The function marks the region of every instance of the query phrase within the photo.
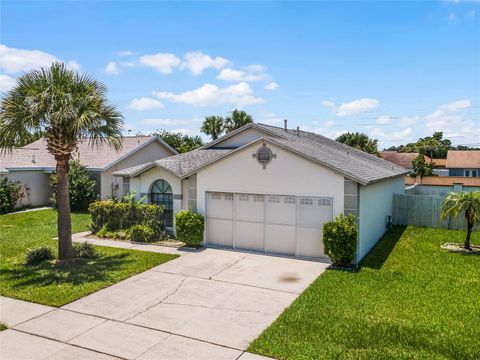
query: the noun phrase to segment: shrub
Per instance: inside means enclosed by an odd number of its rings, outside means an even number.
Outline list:
[[[148,242],[154,239],[154,231],[151,227],[147,225],[143,225],[139,224],[140,225],[135,225],[129,228],[127,231],[128,236],[131,241],[138,242]]]
[[[69,192],[71,209],[77,211],[85,211],[92,202],[97,198],[97,194],[95,190],[96,183],[89,172],[85,170],[85,167],[77,160],[73,161],[70,161],[69,178]],[[56,188],[58,180],[57,175],[53,174],[50,178],[50,184],[53,190],[50,200],[53,206],[56,207]]]
[[[22,193],[22,188],[19,182],[11,182],[8,178],[4,177],[5,178],[0,179],[0,214],[5,214],[13,211],[15,206],[21,197]]]
[[[73,244],[73,257],[76,258],[93,258],[97,257],[97,252],[94,246],[91,244],[87,242],[82,242],[84,243],[77,243]]]
[[[203,215],[190,211],[183,210],[176,214],[175,218],[176,226],[176,231],[177,239],[185,243],[190,246],[195,246],[200,244],[203,239],[204,223],[204,219]]]
[[[336,266],[347,266],[351,264],[355,257],[355,253],[357,245],[357,237],[358,229],[356,217],[350,214],[348,216],[342,215],[336,217],[334,221],[323,224],[323,240],[325,252]]]
[[[54,255],[52,249],[49,247],[44,246],[42,247],[36,248],[28,251],[26,255],[25,264],[28,265],[32,265],[37,264],[46,260],[50,260],[54,259]]]
[[[89,205],[89,210],[92,220],[91,231],[99,236],[104,236],[108,232],[116,232],[117,234],[122,230],[128,229],[135,225],[144,225],[150,227],[154,233],[153,237],[161,239],[165,237],[163,213],[163,208],[157,205],[143,204],[132,202],[125,203],[108,200],[106,201],[97,201]]]

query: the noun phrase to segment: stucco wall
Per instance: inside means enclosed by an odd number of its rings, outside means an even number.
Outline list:
[[[24,198],[19,206],[30,206],[34,207],[48,205],[52,191],[49,182],[49,174],[47,174],[42,171],[11,171],[5,176],[12,181],[20,181],[21,184],[29,188],[28,195]],[[6,175],[0,175],[1,177]]]
[[[276,156],[265,169],[251,156],[263,145],[259,143],[248,147],[237,153],[227,157],[197,172],[197,211],[205,215],[205,191],[217,191],[251,193],[289,194],[303,195],[334,196],[334,213],[338,214],[343,212],[343,204],[344,180],[343,176],[274,145],[267,145]]]
[[[116,171],[127,168],[164,158],[173,155],[173,153],[161,144],[155,141],[145,146],[133,154],[118,163],[107,170],[102,172],[101,177],[101,195],[102,199],[112,195],[112,184],[118,184],[119,186],[118,196],[122,196],[122,177],[114,177],[112,174]]]
[[[359,233],[359,241],[357,255],[357,262],[361,260],[383,235],[386,231],[387,216],[393,216],[393,194],[404,194],[404,178],[402,176],[364,186],[360,186],[360,210]]]

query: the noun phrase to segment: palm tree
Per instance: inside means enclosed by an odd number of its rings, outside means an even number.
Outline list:
[[[11,149],[13,144],[17,143],[31,134],[39,131],[43,131],[48,151],[56,159],[56,170],[58,178],[57,191],[58,223],[58,259],[63,260],[72,260],[71,226],[69,196],[69,161],[79,142],[83,140],[88,141],[91,146],[98,146],[105,143],[119,150],[122,144],[121,132],[123,123],[122,115],[106,100],[106,86],[86,75],[81,75],[69,70],[61,63],[53,63],[50,67],[31,71],[21,76],[15,86],[0,100],[0,150],[5,151]]]
[[[216,140],[223,132],[224,130],[225,120],[220,116],[207,116],[204,121],[200,130],[202,132],[210,136],[211,136],[212,140]]]
[[[462,212],[464,212],[466,224],[467,224],[467,233],[464,245],[465,249],[471,250],[470,240],[473,227],[476,223],[480,223],[480,192],[458,192],[454,193],[449,193],[444,199],[442,203],[441,215],[441,219],[444,220],[449,216],[457,217]]]
[[[242,110],[235,109],[232,113],[232,115],[227,117],[225,120],[225,127],[226,133],[227,133],[231,132],[249,123],[253,123],[254,122],[253,117],[244,111]]]

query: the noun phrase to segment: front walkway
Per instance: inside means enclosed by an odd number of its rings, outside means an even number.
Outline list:
[[[30,313],[18,319],[5,319],[10,328],[0,333],[0,359],[142,359],[232,359],[250,360],[263,358],[244,352],[249,344],[327,267],[327,263],[216,249],[202,249],[185,255],[57,309],[33,304],[30,312],[18,309],[17,313]],[[7,306],[2,305],[2,320],[9,308],[25,307],[27,303],[6,299]]]

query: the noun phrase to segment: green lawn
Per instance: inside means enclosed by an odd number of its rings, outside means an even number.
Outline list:
[[[39,246],[48,245],[57,250],[57,241],[51,239],[56,236],[56,212],[52,210],[38,211],[0,216],[0,295],[11,297],[52,306],[61,306],[86,295],[177,257],[176,255],[161,254],[131,250],[102,247],[96,247],[100,257],[93,259],[77,260],[76,264],[57,266],[54,261],[28,267],[23,264],[27,250]],[[90,220],[88,214],[72,214],[72,222],[73,232],[85,231]]]
[[[444,242],[463,242],[465,232],[415,227],[396,228],[386,235],[364,260],[360,272],[326,271],[249,347],[249,351],[280,359],[480,359],[480,256],[449,253],[439,248]],[[480,235],[477,231],[473,236],[473,243],[480,243]]]

